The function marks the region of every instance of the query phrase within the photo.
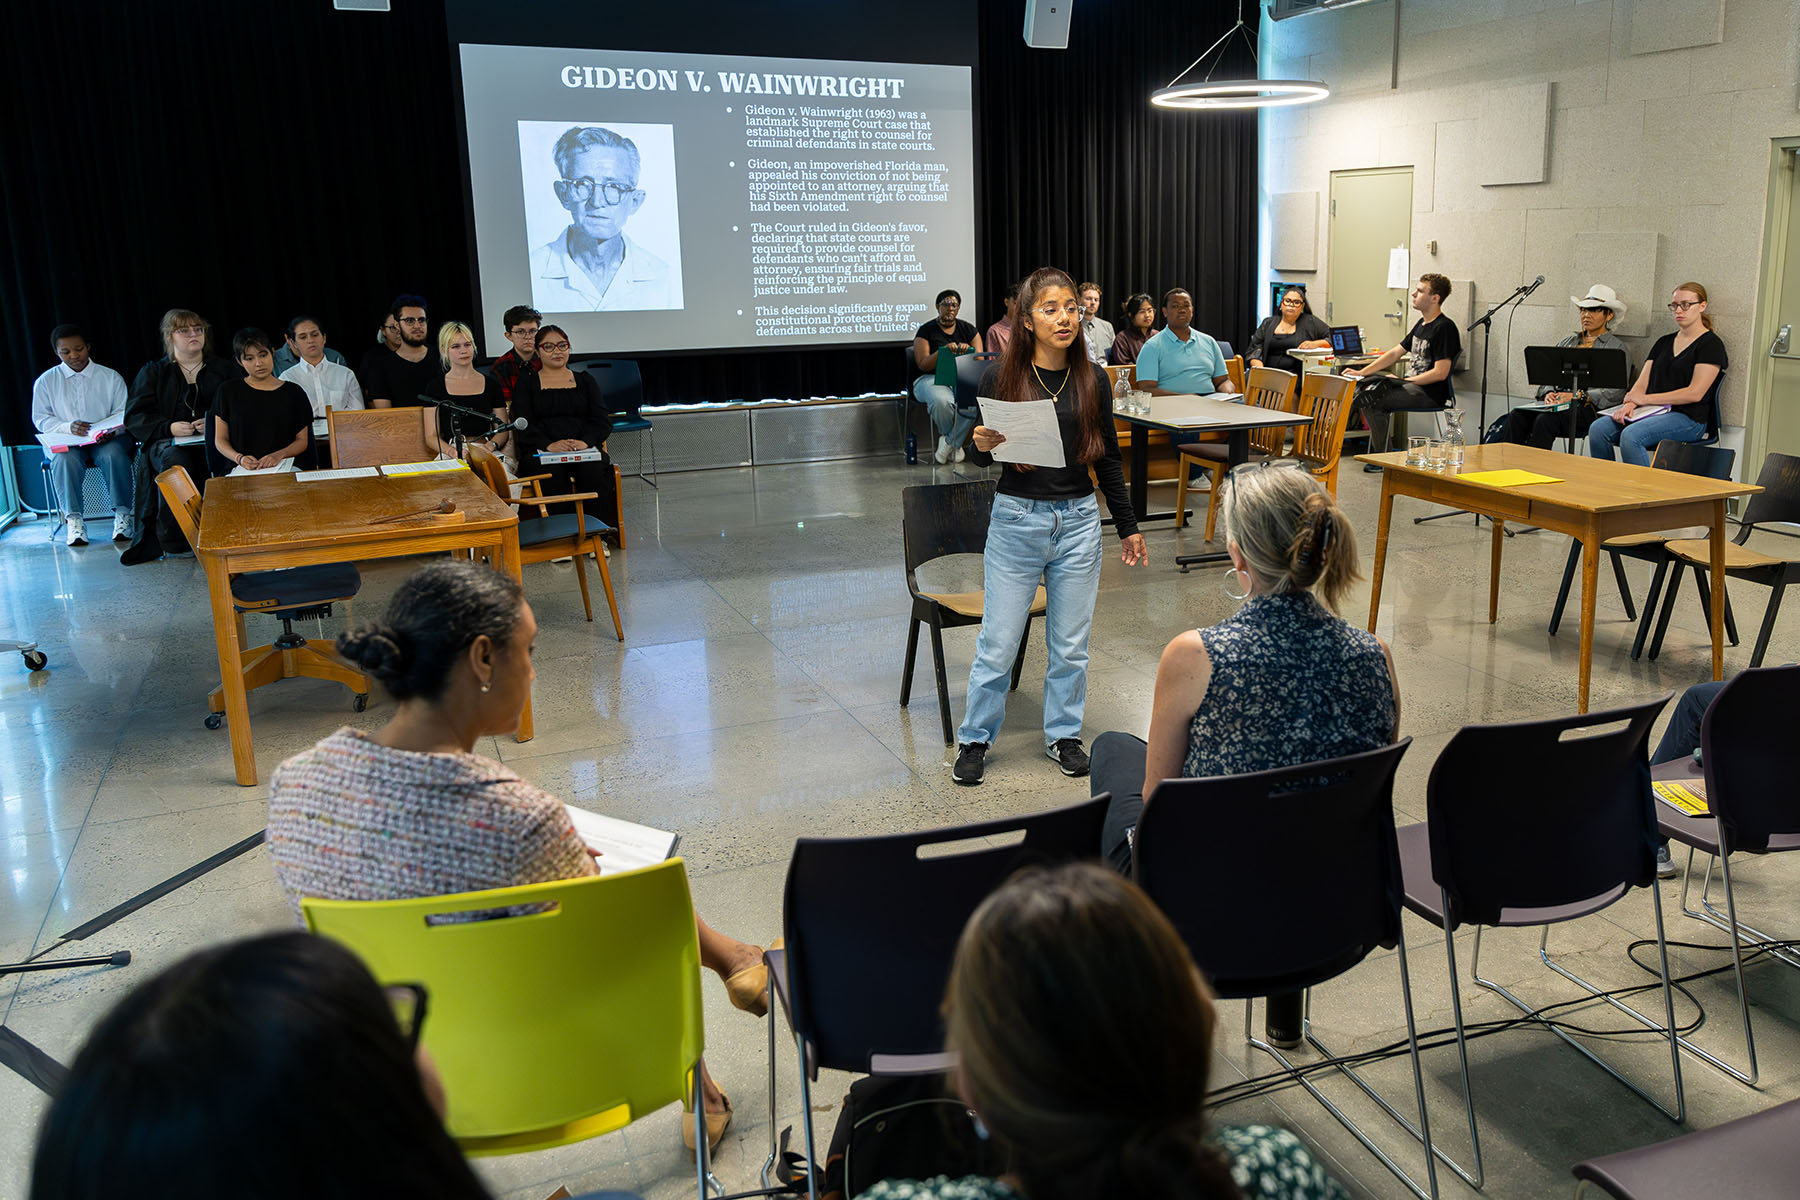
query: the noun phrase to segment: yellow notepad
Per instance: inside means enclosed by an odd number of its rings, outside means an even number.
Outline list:
[[[1502,469],[1496,470],[1460,473],[1458,477],[1463,480],[1487,484],[1491,486],[1506,487],[1533,484],[1560,483],[1562,479],[1519,469]]]
[[[1657,797],[1683,813],[1692,816],[1703,816],[1711,814],[1706,800],[1704,783],[1696,780],[1685,784],[1663,781],[1652,781],[1653,792]]]

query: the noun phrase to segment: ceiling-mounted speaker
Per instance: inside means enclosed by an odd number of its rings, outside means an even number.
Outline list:
[[[1023,32],[1024,40],[1030,47],[1042,49],[1067,49],[1071,11],[1073,0],[1026,0]]]

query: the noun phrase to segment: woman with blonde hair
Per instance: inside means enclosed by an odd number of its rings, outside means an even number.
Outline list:
[[[475,369],[476,344],[473,330],[464,322],[448,321],[441,326],[438,335],[438,353],[445,373],[426,393],[438,407],[439,449],[444,458],[459,458],[456,440],[459,435],[464,442],[474,441],[500,451],[508,441],[505,431],[494,435],[492,424],[472,415],[455,411],[446,404],[491,415],[495,421],[506,422],[506,405],[500,382]]]
[[[1164,779],[1244,774],[1339,757],[1390,744],[1398,733],[1399,690],[1390,652],[1384,641],[1336,616],[1340,602],[1359,576],[1354,530],[1333,496],[1292,459],[1234,467],[1227,478],[1221,504],[1232,568],[1226,575],[1226,593],[1243,606],[1216,626],[1182,632],[1168,643],[1159,663],[1148,742],[1112,731],[1094,742],[1091,794],[1112,793],[1101,850],[1120,871],[1132,870],[1134,832],[1144,807]],[[1298,1044],[1299,993],[1270,998],[1269,1039],[1280,1046]]]
[[[1230,1200],[1242,1197],[1335,1198],[1345,1194],[1291,1133],[1269,1126],[1207,1128],[1205,1108],[1216,1014],[1210,991],[1172,924],[1137,887],[1097,863],[1025,869],[983,902],[962,932],[945,998],[946,1048],[959,1057],[954,1085],[983,1134],[995,1142],[1012,1169],[1002,1177],[882,1182],[863,1194],[869,1200]]]

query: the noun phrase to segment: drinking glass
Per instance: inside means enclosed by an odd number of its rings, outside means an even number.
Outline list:
[[[1405,462],[1407,466],[1421,467],[1426,465],[1426,452],[1431,439],[1427,436],[1422,435],[1408,436],[1407,455]]]

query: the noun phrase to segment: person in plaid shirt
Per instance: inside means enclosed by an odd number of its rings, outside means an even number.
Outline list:
[[[493,362],[489,369],[490,375],[499,382],[502,393],[509,407],[519,378],[526,369],[534,373],[540,370],[541,364],[536,354],[536,338],[542,318],[538,311],[528,306],[519,305],[509,308],[503,315],[506,336],[513,348]]]

